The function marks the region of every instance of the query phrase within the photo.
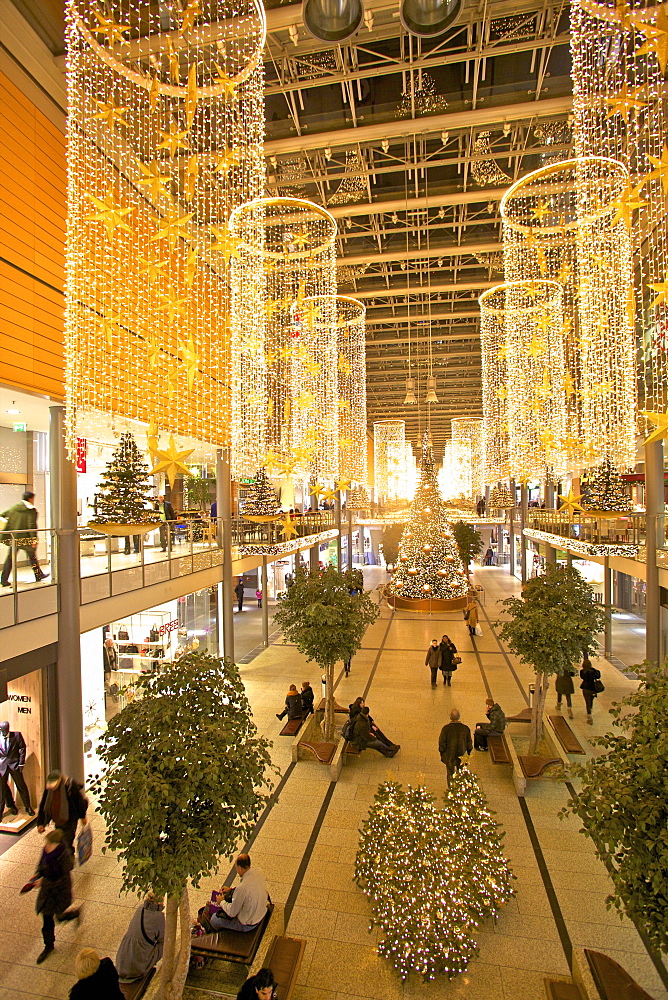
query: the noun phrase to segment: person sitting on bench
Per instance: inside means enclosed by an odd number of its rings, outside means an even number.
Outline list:
[[[165,924],[164,905],[162,899],[156,897],[153,892],[149,892],[140,906],[135,911],[117,952],[116,965],[121,982],[130,982],[144,977],[154,968],[162,956],[165,932]]]
[[[302,705],[303,717],[307,718],[310,714],[314,714],[314,692],[309,682],[305,680],[302,684],[302,689],[300,694]]]
[[[277,984],[271,969],[267,968],[262,968],[254,975],[250,976],[242,986],[237,996],[236,1000],[275,1000]]]
[[[292,684],[285,699],[285,707],[282,713],[275,715],[281,721],[287,713],[288,720],[301,719],[303,714],[303,705],[301,696],[297,690],[296,685]]]
[[[488,723],[478,723],[474,732],[474,746],[476,750],[487,751],[487,742],[489,735],[502,735],[506,727],[506,720],[505,715],[499,704],[494,702],[491,697],[486,700],[486,714],[488,719]]]
[[[368,719],[370,727],[371,736],[385,745],[389,749],[400,749],[400,745],[393,743],[377,726],[374,721],[373,717],[369,714]],[[366,705],[364,700],[360,695],[354,702],[349,705],[349,714],[350,720],[354,723],[361,710]]]
[[[268,895],[264,873],[258,868],[251,868],[251,860],[248,854],[242,853],[236,859],[235,867],[240,881],[236,888],[223,886],[218,900],[219,909],[209,917],[209,922],[214,931],[226,929],[244,933],[254,930],[265,917],[267,910]]]
[[[391,748],[377,738],[371,730],[369,719],[369,708],[363,705],[355,718],[352,738],[350,742],[360,751],[370,748],[375,750],[387,757],[394,757],[400,747],[397,745]]]

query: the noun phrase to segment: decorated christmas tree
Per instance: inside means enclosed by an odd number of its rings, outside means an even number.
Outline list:
[[[346,500],[346,509],[355,510],[366,509],[369,505],[369,497],[367,492],[361,485],[348,490]]]
[[[391,581],[387,588],[389,602],[395,606],[408,607],[411,601],[423,601],[428,598],[431,602],[440,601],[443,608],[463,606],[468,590],[466,575],[452,533],[452,527],[446,516],[446,507],[438,487],[431,448],[425,435],[419,481],[399,549],[399,559]]]
[[[157,515],[150,507],[152,499],[148,479],[149,475],[147,466],[133,436],[129,431],[121,435],[119,443],[102,477],[95,498],[94,507],[95,513],[94,522],[101,524],[150,524],[158,521]]]
[[[470,875],[468,904],[481,919],[494,912],[514,894],[512,883],[514,877],[502,850],[502,835],[476,778],[464,764],[455,774],[446,793],[443,826],[451,834],[450,849],[456,854],[457,864]]]
[[[490,491],[488,509],[495,510],[509,509],[514,507],[512,496],[508,487],[503,484],[495,487]]]
[[[256,473],[254,485],[252,484],[244,501],[241,516],[250,520],[271,520],[281,516],[282,511],[275,492],[269,481],[265,467],[261,467]]]
[[[390,960],[404,980],[414,971],[428,981],[443,973],[448,979],[464,972],[477,947],[474,935],[481,920],[496,913],[499,905],[513,894],[508,885],[512,876],[499,849],[499,834],[472,775],[467,774],[443,809],[437,808],[434,798],[423,786],[405,790],[394,781],[381,785],[362,829],[354,876],[371,902],[373,924],[384,932],[377,952]],[[455,832],[450,820],[456,802],[460,810]]]
[[[625,494],[622,480],[618,471],[610,461],[606,461],[596,470],[591,474],[584,489],[581,505],[586,512],[595,510],[615,512],[627,512],[633,510],[630,498]]]

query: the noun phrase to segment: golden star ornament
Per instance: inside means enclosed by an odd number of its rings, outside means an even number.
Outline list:
[[[151,475],[156,475],[161,473],[165,474],[169,482],[172,489],[179,473],[185,476],[193,476],[185,460],[193,453],[194,449],[179,451],[176,446],[173,435],[170,435],[170,441],[169,448],[164,451],[156,448],[157,461],[155,466],[150,472]]]
[[[668,436],[668,413],[663,413],[651,411],[640,411],[642,415],[646,417],[655,427],[645,440],[644,444],[651,444],[662,440]]]
[[[582,498],[582,495],[575,495],[571,486],[566,496],[559,495],[559,499],[561,502],[559,509],[567,512],[572,516],[577,511],[582,511],[583,509],[579,502]]]

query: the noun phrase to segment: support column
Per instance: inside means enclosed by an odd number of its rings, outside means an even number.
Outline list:
[[[571,551],[567,549],[566,556],[566,564],[568,568],[572,568],[573,561],[573,557]]]
[[[232,582],[232,538],[230,452],[229,448],[217,449],[216,472],[217,481],[216,485],[217,511],[219,522],[219,543],[223,547],[224,557],[222,569],[223,597],[223,613],[222,618],[224,655],[234,661],[233,589]]]
[[[661,611],[660,594],[656,556],[657,548],[663,545],[664,531],[664,466],[663,441],[658,441],[645,445],[645,495],[646,517],[646,658],[658,666],[661,655]]]
[[[604,656],[609,656],[612,652],[612,622],[611,618],[612,602],[612,572],[609,565],[609,557],[605,555],[604,559],[603,594],[605,614],[604,639]]]
[[[264,554],[262,558],[261,577],[262,601],[262,630],[263,646],[266,647],[269,645],[269,625],[268,602],[268,583],[267,558]]]
[[[342,569],[342,544],[341,533],[342,529],[341,504],[341,492],[336,490],[335,499],[335,511],[337,534],[336,540],[337,554],[337,568],[340,572]]]
[[[346,505],[346,510],[348,521],[348,564],[347,568],[352,571],[353,567],[353,523],[352,512]]]
[[[546,509],[553,510],[555,506],[555,489],[554,484],[546,482],[544,490],[545,507]]]
[[[526,546],[524,532],[526,526],[527,516],[527,504],[528,492],[526,482],[521,484],[520,526],[520,536],[521,578],[523,585],[527,578],[526,553]]]
[[[510,560],[509,567],[510,575],[515,576],[515,549],[514,526],[514,514],[516,499],[516,488],[514,479],[510,479],[510,491],[513,504],[508,513],[509,521],[509,540]]]
[[[52,406],[50,410],[50,496],[52,525],[57,530],[57,577],[59,588],[58,635],[58,654],[56,680],[58,766],[64,773],[80,782],[84,780],[84,763],[83,746],[84,740],[80,638],[80,567],[77,522],[76,465],[68,459],[65,444],[65,411],[63,406]]]
[[[309,564],[311,573],[317,573],[319,569],[319,548],[320,544],[319,542],[309,548]],[[318,495],[310,494],[310,508],[312,512],[318,512]]]

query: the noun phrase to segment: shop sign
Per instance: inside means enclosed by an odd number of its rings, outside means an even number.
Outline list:
[[[163,635],[169,632],[173,631],[178,630],[179,626],[178,619],[174,619],[160,626],[158,630],[159,635]]]
[[[76,473],[86,473],[87,469],[87,439],[77,437],[76,442]]]

